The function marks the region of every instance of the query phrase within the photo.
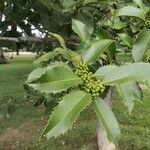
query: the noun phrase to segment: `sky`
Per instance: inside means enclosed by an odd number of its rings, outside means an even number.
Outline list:
[[[33,35],[34,33],[36,37],[43,38],[44,36],[38,29],[34,29],[36,28],[32,25],[31,24],[31,29],[33,29],[32,32]],[[21,28],[17,26],[17,30],[18,32],[22,32],[22,29]],[[2,23],[5,19],[5,16],[3,14],[2,19]],[[8,26],[7,30],[9,30],[7,31],[11,30],[11,26]],[[26,19],[24,22],[27,23],[28,23]],[[24,33],[23,36],[25,36]],[[1,30],[0,32],[1,34]]]

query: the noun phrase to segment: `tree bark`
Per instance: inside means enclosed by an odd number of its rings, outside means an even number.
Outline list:
[[[101,122],[98,121],[97,124],[97,129],[96,127],[97,134],[98,144],[99,150],[116,150],[116,145],[112,143],[108,140],[106,131],[103,127],[101,123]],[[110,106],[112,105],[112,101],[113,87],[110,87],[107,93],[105,98],[104,99],[105,102]]]
[[[5,59],[3,52],[4,51],[0,49],[0,58]]]
[[[54,46],[57,45],[58,41],[57,42],[54,40],[50,38],[39,38],[28,36],[24,37],[17,37],[19,38],[13,37],[0,37],[0,41],[5,41],[18,43],[25,42],[29,42],[33,43],[37,42],[42,43],[47,43],[53,45],[55,45],[52,47],[56,47]],[[72,41],[69,37],[67,40],[66,40],[68,44],[73,46],[77,46],[80,44],[73,42]]]
[[[45,42],[43,41],[51,42],[51,40],[47,39],[49,40],[40,38],[28,37],[18,37],[20,38],[12,37],[0,37],[0,41],[7,41],[19,43],[22,42]]]
[[[3,51],[4,50],[0,49],[0,64],[2,64],[6,63],[6,59],[3,53]]]
[[[16,49],[16,55],[19,55],[19,49]]]

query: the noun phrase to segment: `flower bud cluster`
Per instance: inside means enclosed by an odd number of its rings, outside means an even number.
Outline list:
[[[100,95],[104,90],[106,88],[101,84],[100,80],[95,80],[97,79],[92,78],[93,73],[89,71],[89,69],[87,65],[81,62],[77,65],[75,72],[75,74],[79,76],[83,81],[83,89],[88,93],[90,93],[93,98]]]
[[[150,27],[150,20],[146,20],[148,21],[145,21],[145,26],[148,30]]]

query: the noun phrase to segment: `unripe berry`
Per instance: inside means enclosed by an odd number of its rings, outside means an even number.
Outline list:
[[[101,83],[100,80],[96,80],[92,78],[93,73],[91,71],[90,73],[87,65],[82,63],[81,61],[77,66],[75,72],[75,74],[79,76],[83,81],[83,90],[87,91],[86,92],[91,94],[91,95],[93,99],[96,95],[97,96],[103,92],[105,88]]]
[[[85,91],[89,93],[90,91],[90,89],[86,89]]]
[[[150,27],[150,20],[146,20],[148,21],[145,21],[145,25],[144,26],[149,29]]]

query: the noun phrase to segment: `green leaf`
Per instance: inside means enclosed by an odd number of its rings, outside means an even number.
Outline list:
[[[103,28],[110,28],[108,27],[112,26],[112,24],[110,20],[108,19],[104,19],[102,20],[97,23],[98,25],[98,27]]]
[[[59,47],[55,49],[55,52],[59,52],[57,53],[60,54],[66,59],[73,62],[76,61],[78,62],[81,61],[81,56],[76,52],[69,49],[66,49],[66,50],[62,48],[59,48]]]
[[[150,49],[150,29],[146,29],[142,30],[137,39],[135,42],[134,46],[133,44],[132,54],[135,61],[135,62],[139,62],[143,60],[143,58],[144,54],[147,49]]]
[[[53,33],[50,32],[49,34],[57,39],[62,47],[62,48],[66,49],[65,41],[64,40],[59,34]]]
[[[34,89],[39,91],[43,93],[55,93],[67,90],[69,88],[82,83],[82,80],[77,76],[74,73],[66,64],[62,63],[55,63],[46,68],[46,72],[39,78],[35,81],[30,83],[29,86],[33,87]]]
[[[150,60],[150,59],[150,46],[148,46],[149,48],[147,49],[146,50],[144,54],[144,59],[146,56],[147,60]],[[149,44],[150,44],[150,43],[149,42]]]
[[[107,52],[106,50],[107,56],[107,60],[109,63],[113,63],[116,58],[116,52],[117,54],[116,48],[116,44],[117,43],[113,42],[109,45]]]
[[[83,21],[81,22],[84,23],[90,35],[91,33],[92,35],[94,24],[94,18],[91,12],[87,10],[84,10],[80,11],[77,15],[78,20],[79,20]]]
[[[47,136],[45,137],[48,139],[52,137],[56,137],[60,135],[60,134],[64,134],[66,131],[72,127],[72,125],[79,115],[81,111],[87,107],[92,101],[91,102],[91,98],[90,94],[88,94],[82,91],[73,91],[64,97],[62,101],[60,102],[58,106],[56,106],[44,131],[43,134]]]
[[[38,4],[38,2],[40,2],[40,7],[42,5],[48,8],[50,11],[53,7],[52,3],[49,2],[49,0],[38,0],[38,1],[35,1]],[[34,1],[33,1],[34,2]],[[41,8],[42,8],[42,7]]]
[[[116,45],[115,42],[112,42],[108,47],[106,52],[107,54],[107,61],[111,63],[115,58],[116,49]],[[100,40],[105,39],[111,39],[112,40],[113,39],[112,35],[105,30],[103,30],[103,29],[99,27],[96,32],[96,39]]]
[[[72,28],[75,33],[78,34],[79,38],[80,36],[81,41],[86,42],[90,40],[90,34],[87,27],[86,28],[85,24],[78,20],[72,19]]]
[[[60,53],[53,51],[46,53],[41,56],[35,60],[34,61],[33,63],[35,64],[39,64],[43,62],[46,62],[51,59],[58,55]]]
[[[104,30],[100,27],[99,27],[96,32],[96,39],[113,39],[112,35],[108,32],[105,30]]]
[[[64,8],[67,9],[71,8],[77,4],[77,2],[73,0],[68,0],[70,1],[66,0],[62,0],[64,1],[62,3]]]
[[[150,93],[150,80],[147,80],[146,83],[147,88]]]
[[[40,57],[34,61],[34,64],[39,64],[43,62],[46,62],[51,59],[59,55],[60,55],[69,61],[76,62],[82,61],[81,60],[81,59],[80,55],[76,52],[68,49],[66,50],[60,47],[56,48],[55,50],[44,54]]]
[[[70,61],[73,60],[73,56],[74,58],[76,54],[77,56],[77,53],[73,51],[67,49],[67,50],[64,49],[60,47],[57,47],[55,50],[44,54],[40,57],[35,60],[34,63],[35,64],[39,64],[43,62],[46,62],[51,59],[61,54],[64,58]]]
[[[121,38],[121,39],[124,45],[127,45],[128,47],[132,47],[133,43],[133,41],[132,36],[131,38],[128,34],[124,33],[121,33],[117,35]]]
[[[114,69],[109,72],[108,73],[105,77],[102,82],[104,84],[118,84],[130,81],[142,81],[149,80],[150,78],[150,64],[148,63],[134,63],[132,64],[126,64],[122,66],[118,67]]]
[[[83,50],[82,55],[83,61],[88,64],[95,62],[100,56],[103,52],[107,50],[108,46],[114,41],[106,39],[105,40],[101,40],[95,41],[90,44]]]
[[[120,138],[120,131],[118,123],[113,113],[110,108],[101,98],[97,98],[95,101],[94,105],[95,111],[98,117],[98,118],[102,124],[105,129],[107,133],[107,135],[110,141],[114,142],[112,143],[117,143]]]
[[[92,3],[97,3],[99,1],[97,0],[84,0],[83,4],[84,2],[84,6],[85,5]]]
[[[127,26],[126,23],[125,23],[121,21],[120,20],[118,17],[114,19],[113,28],[114,29],[119,30]]]
[[[106,75],[112,70],[116,68],[118,66],[112,65],[106,65],[108,66],[103,66],[98,69],[93,76],[94,77],[99,78],[97,79],[103,80]]]
[[[131,113],[132,110],[134,105],[134,101],[136,100],[141,101],[143,97],[142,92],[139,86],[136,82],[132,81],[133,82],[129,82],[117,85],[116,87],[119,94],[122,98],[124,103],[127,107],[130,113]]]
[[[71,57],[72,62],[75,63],[73,62],[77,63],[81,61],[81,57],[80,54],[77,53],[77,52],[70,50],[67,51]]]
[[[120,16],[124,16],[135,17],[139,18],[143,20],[145,20],[145,15],[142,9],[132,6],[126,6],[124,7],[119,10],[117,15]]]
[[[147,11],[148,7],[141,1],[143,0],[133,0],[146,14],[148,10]]]
[[[38,79],[44,74],[45,74],[46,70],[46,68],[38,68],[34,70],[29,74],[29,75],[26,82],[29,83],[30,83],[37,80]]]

